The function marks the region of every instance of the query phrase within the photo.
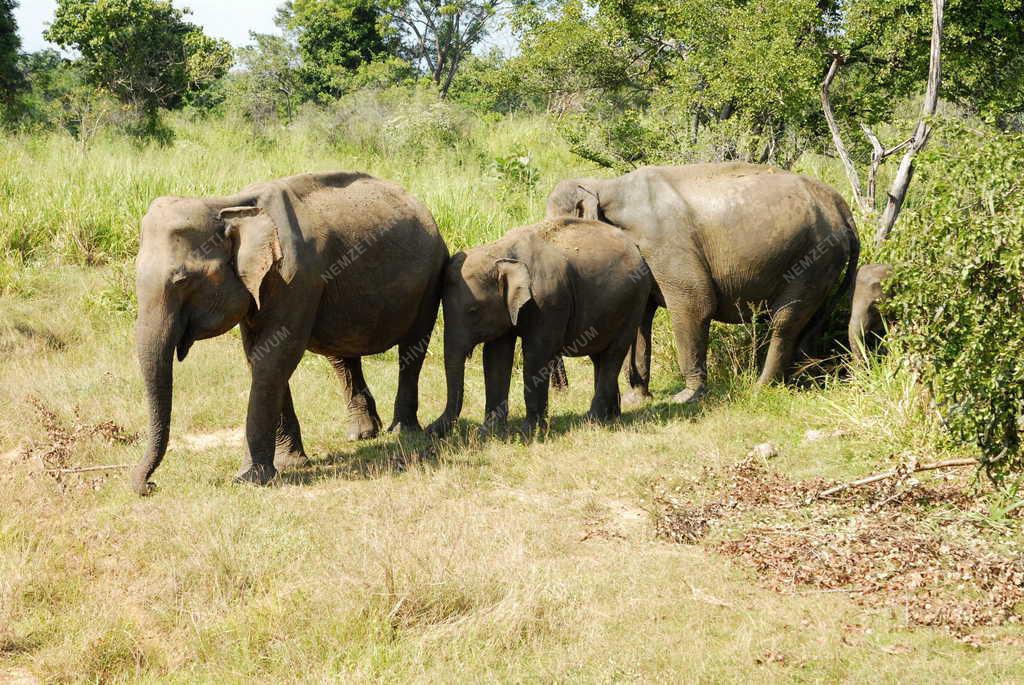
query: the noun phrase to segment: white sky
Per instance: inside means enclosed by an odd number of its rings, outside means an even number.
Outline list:
[[[191,9],[190,21],[201,26],[208,35],[226,39],[235,47],[249,44],[249,32],[278,33],[273,21],[277,9],[284,0],[172,0],[175,7]],[[56,0],[21,0],[14,12],[22,42],[22,50],[28,52],[36,51],[46,47],[55,47],[45,42],[42,36],[43,32],[52,21],[56,6]],[[498,27],[496,31],[474,50],[479,53],[496,46],[507,52],[514,51],[514,41],[505,27]]]
[[[273,20],[277,8],[284,0],[172,0],[175,7],[192,9],[190,21],[203,27],[207,34],[226,39],[236,46],[248,44],[249,30],[265,33],[277,33]],[[52,20],[56,6],[56,0],[20,0],[20,5],[14,11],[22,43],[22,49],[29,52],[48,47],[42,36],[43,31]]]

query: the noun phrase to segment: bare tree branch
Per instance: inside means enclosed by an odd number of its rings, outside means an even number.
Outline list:
[[[869,209],[863,194],[860,180],[857,170],[843,141],[842,136],[836,121],[833,108],[831,104],[829,90],[834,79],[844,61],[843,56],[837,53],[833,55],[833,60],[828,71],[821,88],[821,101],[824,114],[838,155],[843,164],[852,189],[855,200],[864,211]]]
[[[921,114],[907,150],[902,159],[889,190],[887,203],[875,237],[876,243],[884,242],[888,237],[902,208],[906,193],[913,176],[915,157],[927,144],[931,131],[929,119],[934,116],[937,108],[941,83],[941,46],[943,35],[943,22],[944,0],[932,0],[933,15],[930,60],[927,87]]]

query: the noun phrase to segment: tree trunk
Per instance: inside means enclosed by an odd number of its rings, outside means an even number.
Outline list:
[[[932,0],[933,14],[930,61],[927,87],[921,115],[916,127],[909,146],[903,157],[889,190],[887,202],[875,236],[876,243],[884,242],[888,237],[899,215],[914,172],[914,158],[927,144],[931,131],[928,120],[936,113],[941,82],[941,46],[943,34],[943,22],[944,0]]]

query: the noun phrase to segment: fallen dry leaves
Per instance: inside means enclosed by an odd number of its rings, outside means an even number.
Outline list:
[[[63,487],[67,475],[74,471],[72,464],[75,453],[75,448],[85,441],[94,438],[98,438],[110,444],[135,444],[140,436],[127,430],[115,422],[110,420],[92,424],[83,422],[77,412],[72,421],[66,421],[39,399],[30,397],[28,402],[34,407],[47,437],[43,440],[33,442],[19,451],[18,458],[34,463],[44,472],[49,474]],[[97,475],[84,480],[96,481]]]
[[[720,471],[706,473],[699,487],[655,494],[655,529],[660,538],[690,545],[716,534],[710,544],[723,554],[750,562],[768,587],[785,593],[844,592],[863,605],[891,607],[915,625],[940,626],[964,636],[970,628],[1020,621],[1024,601],[1024,556],[982,528],[968,514],[984,510],[980,496],[971,493],[966,480],[939,479],[925,484],[910,475],[849,491],[832,500],[818,500],[815,495],[831,485],[823,480],[793,481],[767,467],[762,461],[748,459]]]

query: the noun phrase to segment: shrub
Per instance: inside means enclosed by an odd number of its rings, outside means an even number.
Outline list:
[[[918,158],[919,195],[916,209],[905,214],[885,252],[897,269],[889,287],[893,295],[887,309],[895,325],[893,333],[908,353],[912,367],[931,391],[949,435],[958,444],[979,446],[987,473],[996,481],[1021,471],[1019,418],[1024,410],[1024,241],[1024,140],[1023,136],[973,131],[958,125],[946,124],[943,137]]]

